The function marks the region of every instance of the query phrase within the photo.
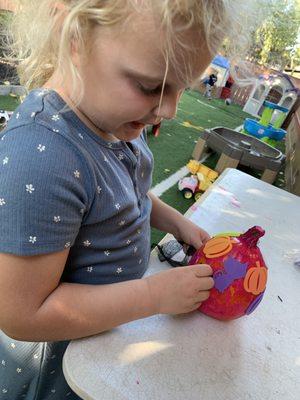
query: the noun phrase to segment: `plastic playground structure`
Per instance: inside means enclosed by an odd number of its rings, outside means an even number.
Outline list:
[[[253,120],[255,119],[246,118],[244,124],[244,132],[267,142],[271,139],[272,140],[280,141],[284,139],[286,132],[281,126],[289,110],[286,108],[278,105],[269,101],[264,101],[263,105],[264,107],[260,121]],[[274,122],[270,121],[274,120]]]

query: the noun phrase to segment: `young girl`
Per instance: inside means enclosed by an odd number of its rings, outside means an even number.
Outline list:
[[[20,78],[32,90],[14,114],[0,140],[0,282],[0,399],[17,400],[78,399],[64,380],[60,363],[69,340],[96,334],[130,321],[160,313],[178,314],[193,311],[208,297],[213,284],[211,268],[206,265],[176,268],[142,279],[148,264],[150,249],[150,225],[172,234],[179,239],[197,248],[209,238],[207,233],[150,193],[153,158],[145,140],[145,127],[174,117],[179,99],[185,88],[198,78],[206,68],[234,18],[238,3],[219,0],[144,0],[60,0],[29,0],[21,1],[13,27],[15,46],[18,50]]]

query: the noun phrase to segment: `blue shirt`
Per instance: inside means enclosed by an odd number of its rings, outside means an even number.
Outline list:
[[[66,105],[56,92],[38,89],[31,92],[15,112],[6,129],[0,134],[0,252],[22,255],[35,255],[61,251],[66,248],[70,249],[62,280],[69,282],[93,284],[103,284],[123,281],[142,277],[147,267],[150,251],[150,223],[151,201],[147,194],[151,184],[153,158],[143,135],[129,143],[122,141],[111,143],[104,140],[89,129],[72,111],[60,112]],[[62,372],[62,358],[68,342],[29,343],[11,339],[0,331],[0,399],[73,400],[80,399],[67,385]]]
[[[0,251],[20,255],[30,255],[57,252],[70,247],[70,252],[62,279],[69,282],[100,284],[115,282],[142,277],[147,267],[150,248],[150,223],[151,201],[147,194],[151,184],[153,158],[143,135],[129,143],[123,141],[115,142],[107,142],[85,126],[73,111],[59,112],[66,105],[56,92],[36,90],[31,92],[14,114],[0,140]]]

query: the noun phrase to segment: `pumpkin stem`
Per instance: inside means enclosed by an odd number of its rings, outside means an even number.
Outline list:
[[[259,226],[254,226],[248,230],[243,234],[239,236],[239,240],[240,240],[248,246],[249,248],[256,247],[258,242],[259,238],[263,236],[265,233],[264,229],[263,229]]]

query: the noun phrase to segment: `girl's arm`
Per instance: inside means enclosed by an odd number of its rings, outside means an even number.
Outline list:
[[[182,214],[175,209],[165,203],[152,193],[148,191],[148,195],[152,202],[152,206],[151,217],[150,222],[152,227],[164,232],[173,234],[176,238],[179,234],[180,226],[186,219]]]
[[[178,268],[165,271],[146,278],[105,285],[92,285],[68,283],[61,283],[60,279],[68,256],[68,250],[56,253],[26,257],[0,253],[0,328],[9,336],[18,340],[29,341],[49,341],[68,340],[90,336],[110,329],[127,322],[149,316],[158,313],[178,314],[194,310],[209,296],[209,291],[213,286],[213,280],[209,277],[212,272],[209,266],[195,266],[188,268]]]
[[[210,238],[209,234],[204,230],[199,227],[190,220],[185,217],[179,212],[162,201],[156,196],[150,192],[148,192],[148,195],[152,201],[152,205],[151,220],[150,219],[151,226],[164,232],[173,234],[176,239],[184,241],[186,243],[198,248]]]

